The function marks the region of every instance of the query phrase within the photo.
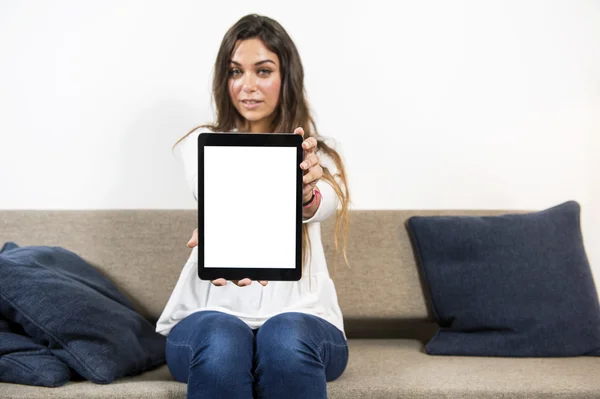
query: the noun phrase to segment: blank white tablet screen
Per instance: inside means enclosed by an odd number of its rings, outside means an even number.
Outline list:
[[[297,149],[293,147],[212,146],[204,146],[204,198],[205,268],[295,268],[296,218],[296,203]]]

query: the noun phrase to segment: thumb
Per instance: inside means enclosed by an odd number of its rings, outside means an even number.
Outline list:
[[[198,245],[198,231],[199,230],[195,229],[190,240],[188,241],[187,246],[191,248],[192,248]]]
[[[302,127],[299,127],[294,130],[294,134],[298,134],[301,135],[304,139],[304,131]]]

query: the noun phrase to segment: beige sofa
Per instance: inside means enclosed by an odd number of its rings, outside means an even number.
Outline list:
[[[345,321],[350,348],[349,365],[341,378],[328,384],[329,397],[336,399],[363,398],[544,398],[600,398],[600,357],[562,358],[503,358],[432,356],[425,354],[422,348],[435,329],[409,239],[404,225],[406,218],[415,215],[450,214],[499,214],[504,212],[352,211],[348,253],[352,268],[341,262],[333,272],[333,218],[322,225],[322,233]],[[13,241],[20,245],[59,245],[76,252],[106,272],[137,303],[140,312],[154,318],[158,317],[190,252],[186,244],[196,224],[196,212],[192,210],[112,210],[108,211],[0,211],[0,246],[6,241]],[[0,398],[185,398],[186,385],[173,381],[165,365],[139,376],[122,379],[108,385],[98,385],[88,382],[72,382],[58,388],[44,388],[0,383]]]

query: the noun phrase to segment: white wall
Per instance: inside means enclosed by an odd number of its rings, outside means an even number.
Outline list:
[[[582,203],[584,235],[596,276],[600,280],[600,181],[595,174],[600,170],[598,133],[600,128],[600,4],[596,1],[430,1],[264,2],[134,1],[72,1],[5,1],[0,3],[0,209],[157,208],[192,208],[196,205],[186,186],[180,165],[170,152],[171,145],[194,125],[211,120],[210,83],[213,62],[223,34],[240,17],[253,11],[279,19],[298,45],[305,66],[307,91],[322,134],[335,137],[346,160],[355,209],[408,208],[471,208],[542,209],[572,198]]]

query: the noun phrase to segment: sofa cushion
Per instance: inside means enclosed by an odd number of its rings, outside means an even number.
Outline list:
[[[0,252],[0,314],[23,328],[25,334],[49,349],[51,353],[75,370],[79,376],[97,383],[108,383],[122,376],[136,374],[164,363],[165,338],[156,333],[152,324],[134,311],[130,302],[112,283],[78,255],[61,247],[37,246],[21,247],[9,241]]]
[[[600,366],[600,357],[552,358],[494,358],[439,356],[429,356],[423,352],[423,344],[417,340],[397,339],[349,339],[349,364],[340,378],[327,384],[328,399],[352,399],[356,398],[389,399],[403,398],[408,399],[439,398],[484,399],[511,398],[544,399],[596,399],[600,397],[600,381],[597,377]],[[134,399],[163,398],[186,398],[186,384],[173,381],[166,365],[158,369],[138,376],[120,379],[109,385],[96,385],[89,382],[71,382],[60,388],[50,390],[36,387],[7,384],[0,384],[0,391],[9,398],[79,399],[122,398]]]
[[[523,214],[508,214],[500,216],[420,216],[409,218],[407,225],[413,239],[416,253],[430,297],[434,315],[441,328],[426,346],[427,353],[437,355],[512,356],[520,357],[539,356],[569,356],[600,355],[600,308],[592,274],[584,248],[580,225],[580,205],[571,201],[543,211]]]
[[[76,381],[69,382],[59,388],[51,389],[22,385],[0,383],[0,397],[4,398],[51,399],[171,399],[186,398],[187,385],[173,380],[166,364],[155,369],[136,376],[131,376],[118,379],[110,384],[95,384],[89,381]]]
[[[0,381],[48,387],[55,387],[65,384],[70,378],[70,371],[66,364],[52,354],[48,348],[35,342],[32,338],[25,335],[21,327],[0,317]]]

